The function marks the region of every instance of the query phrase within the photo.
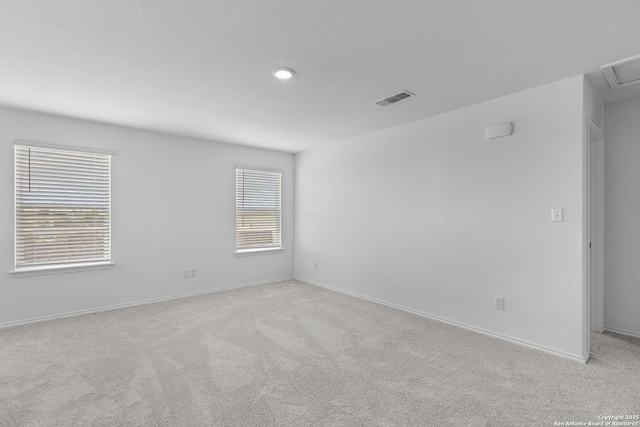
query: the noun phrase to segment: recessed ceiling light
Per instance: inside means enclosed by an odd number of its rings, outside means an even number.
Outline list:
[[[272,71],[273,76],[281,80],[287,80],[292,78],[295,74],[295,70],[294,70],[290,68],[283,67],[279,67],[281,68],[277,68]]]

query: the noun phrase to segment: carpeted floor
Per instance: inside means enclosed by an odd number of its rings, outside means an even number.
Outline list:
[[[290,281],[8,328],[0,329],[0,425],[5,426],[165,426],[553,426],[555,422],[596,422],[599,416],[640,414],[640,340],[611,334],[593,334],[592,360],[585,365],[297,281]]]

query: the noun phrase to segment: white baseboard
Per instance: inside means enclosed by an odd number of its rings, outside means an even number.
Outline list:
[[[445,323],[468,330],[479,333],[540,351],[565,358],[582,363],[587,363],[588,359],[559,351],[557,350],[542,346],[487,330],[437,316],[424,312],[381,300],[331,286],[321,283],[302,278],[297,277],[294,279],[330,290],[349,295],[369,301],[408,312],[414,314],[427,318]]]
[[[636,338],[640,338],[640,333],[614,328],[605,326],[604,328],[605,332],[612,332],[618,334],[632,337]]]
[[[144,300],[128,303],[119,304],[65,313],[10,322],[0,324],[0,328],[22,325],[44,321],[63,318],[112,310],[117,309],[137,306],[159,302],[207,294],[241,288],[281,282],[293,280],[293,276],[286,278],[282,278],[223,287],[214,289],[186,293],[163,297]]]

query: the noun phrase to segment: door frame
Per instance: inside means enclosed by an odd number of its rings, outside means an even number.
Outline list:
[[[604,141],[604,135],[602,131],[593,121],[589,119],[587,129],[587,196],[588,200],[587,207],[588,214],[587,219],[588,224],[587,231],[587,276],[589,300],[588,310],[589,314],[589,330],[601,333],[604,332],[604,219],[605,211],[604,188],[605,182]]]

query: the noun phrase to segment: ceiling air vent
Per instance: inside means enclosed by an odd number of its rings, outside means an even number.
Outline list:
[[[396,94],[378,101],[374,104],[384,107],[398,102],[413,96],[415,96],[415,95],[407,91],[403,91],[401,92]]]
[[[640,55],[620,61],[600,67],[601,68],[611,88],[622,87],[640,83]]]

